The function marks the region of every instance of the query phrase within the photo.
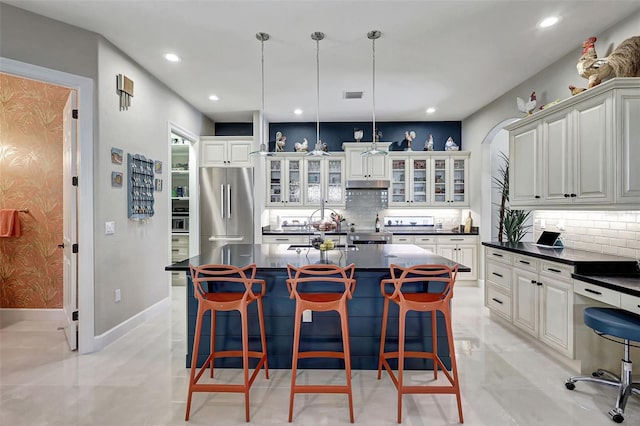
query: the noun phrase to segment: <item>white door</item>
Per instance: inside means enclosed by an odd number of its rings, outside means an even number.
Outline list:
[[[77,129],[77,123],[73,116],[73,111],[76,107],[76,93],[72,90],[65,105],[63,113],[63,308],[65,315],[65,321],[64,330],[71,350],[77,350],[77,321],[72,318],[77,309],[77,256],[72,249],[77,240],[76,206],[77,202],[77,187],[72,185],[72,178],[77,172],[77,165],[76,161],[77,149],[76,135]]]

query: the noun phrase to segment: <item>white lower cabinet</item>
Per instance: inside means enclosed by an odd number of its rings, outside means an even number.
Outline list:
[[[487,249],[486,258],[485,305],[494,313],[510,321],[517,327],[570,358],[574,357],[573,320],[573,282],[571,278],[572,266],[541,260],[529,256],[517,255],[493,249]]]
[[[462,281],[477,280],[477,264],[478,236],[440,236],[418,235],[393,235],[393,244],[413,244],[446,258],[471,268],[471,272],[460,272],[457,279]]]
[[[262,235],[262,244],[305,244],[309,243],[309,235]]]
[[[172,262],[175,263],[189,258],[189,234],[172,234],[171,239]],[[182,286],[186,285],[186,274],[182,271],[171,271],[172,285],[175,286]]]

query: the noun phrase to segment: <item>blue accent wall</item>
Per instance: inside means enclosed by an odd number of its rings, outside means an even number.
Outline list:
[[[377,122],[376,125],[382,133],[381,142],[393,142],[389,149],[393,151],[403,151],[407,146],[404,136],[405,131],[413,131],[417,134],[412,144],[412,149],[415,151],[423,149],[430,133],[434,137],[434,150],[443,151],[446,140],[451,137],[458,146],[463,149],[461,138],[461,121],[442,121],[440,122]],[[328,145],[329,151],[342,151],[342,142],[355,142],[354,136],[354,128],[362,129],[364,133],[362,142],[372,142],[372,122],[320,122],[320,139]],[[309,150],[313,149],[316,139],[316,122],[294,123],[289,122],[285,123],[269,123],[269,150],[274,151],[275,133],[279,131],[287,137],[285,151],[294,151],[294,144],[306,138],[309,144]]]
[[[446,121],[428,122],[423,121],[419,122],[376,122],[377,127],[382,133],[381,142],[393,142],[389,149],[393,151],[402,151],[408,147],[403,135],[407,131],[413,131],[417,134],[411,146],[414,151],[422,150],[429,135],[432,134],[434,139],[434,150],[443,151],[446,140],[451,136],[462,151],[464,147],[461,138],[461,121]],[[329,151],[342,151],[342,142],[356,142],[353,136],[355,128],[362,129],[364,134],[362,142],[372,142],[372,122],[320,122],[320,139],[328,145]],[[269,123],[269,151],[275,151],[275,136],[278,131],[287,137],[285,151],[294,152],[294,143],[301,142],[306,138],[309,144],[309,150],[313,149],[316,139],[316,122],[284,122],[282,123]],[[215,136],[253,136],[253,123],[215,123]]]

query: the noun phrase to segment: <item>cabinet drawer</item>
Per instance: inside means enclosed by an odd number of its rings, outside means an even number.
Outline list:
[[[512,264],[513,260],[513,255],[510,253],[503,250],[499,250],[491,248],[486,248],[486,258],[508,264]]]
[[[640,315],[640,297],[635,296],[627,294],[620,294],[621,302],[620,308],[627,310],[636,314]]]
[[[571,280],[571,275],[575,268],[571,265],[558,264],[558,263],[546,261],[540,261],[540,273],[545,275],[555,277],[561,279],[567,280],[567,281]]]
[[[263,235],[262,239],[263,243],[268,244],[295,244],[308,243],[310,237],[301,235]]]
[[[423,236],[415,236],[414,239],[416,245],[434,245],[434,247],[437,243],[437,241],[435,237]]]
[[[510,266],[491,261],[486,261],[486,279],[491,282],[510,291],[511,289],[511,268]]]
[[[189,237],[185,235],[186,236],[179,236],[173,235],[171,238],[171,243],[172,247],[188,247],[189,245]]]
[[[537,272],[538,268],[538,260],[532,258],[528,256],[514,255],[514,266],[518,268],[527,270]]]
[[[414,237],[412,236],[395,236],[395,234],[392,238],[393,243],[396,244],[414,244]]]
[[[477,236],[454,236],[446,237],[442,236],[437,238],[437,244],[441,244],[464,245],[477,244]]]
[[[574,293],[594,299],[606,304],[618,307],[620,307],[621,303],[620,293],[616,291],[596,285],[587,283],[579,280],[574,280]]]
[[[488,308],[499,314],[509,320],[513,319],[512,318],[511,305],[511,296],[506,294],[498,287],[491,283],[487,283],[486,294],[486,304]]]
[[[189,258],[189,254],[188,247],[173,247],[172,250],[172,261],[175,262],[181,261],[185,259]]]

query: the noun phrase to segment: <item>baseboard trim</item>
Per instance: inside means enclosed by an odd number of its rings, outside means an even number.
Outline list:
[[[64,311],[61,309],[36,309],[14,308],[0,308],[0,326],[13,323],[20,321],[64,321]]]
[[[94,337],[94,351],[100,351],[110,344],[112,343],[149,319],[154,317],[170,308],[171,304],[171,298],[167,297],[153,305],[103,333]]]

